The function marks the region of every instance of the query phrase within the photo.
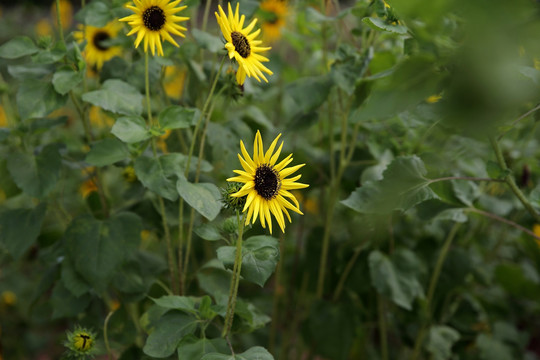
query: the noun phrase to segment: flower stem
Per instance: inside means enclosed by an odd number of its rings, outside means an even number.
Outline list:
[[[62,43],[64,48],[66,48],[66,46],[63,31],[62,21],[61,17],[60,4],[60,0],[56,0],[56,11],[58,28],[60,39],[61,43]]]
[[[110,311],[105,319],[104,324],[103,334],[105,345],[107,351],[108,357],[109,360],[113,357],[112,352],[109,344],[108,335],[108,323],[111,317],[114,313],[116,311]]]
[[[353,255],[347,264],[339,280],[333,295],[333,302],[337,302],[342,291],[346,280],[347,280],[349,274],[352,270],[355,263],[364,247],[362,245],[358,246],[357,246],[353,254]]]
[[[234,262],[233,273],[231,280],[231,284],[225,319],[225,322],[222,334],[222,337],[228,337],[233,321],[238,291],[242,262],[242,246],[243,234],[245,218],[245,212],[240,221],[239,211],[237,209],[238,233],[238,239],[236,243],[235,264]]]
[[[413,355],[412,354],[411,360],[417,359],[420,354],[421,348],[428,326],[430,325],[432,316],[431,311],[431,304],[443,265],[453,240],[461,223],[455,223],[448,234],[441,250],[431,277],[426,302],[426,319],[420,329],[416,338]]]
[[[158,196],[163,229],[164,231],[166,243],[171,286],[172,291],[176,294],[179,294],[178,283],[176,277],[174,253],[169,229],[166,216],[164,201],[162,197]],[[153,124],[150,94],[149,71],[149,55],[146,51],[145,56],[145,88],[147,108],[148,125],[152,126]],[[154,157],[158,162],[155,140],[153,136],[151,141]]]
[[[534,238],[538,241],[540,241],[540,236],[539,236],[532,231],[516,223],[515,222],[499,216],[476,208],[466,208],[465,211],[469,211],[474,212],[493,219],[503,223],[507,224],[516,228],[526,233]]]
[[[528,212],[532,215],[536,222],[540,222],[540,215],[534,208],[521,191],[516,184],[513,176],[510,172],[504,179],[510,188],[523,205]],[[490,136],[490,141],[495,153],[498,162],[500,167],[504,171],[508,170],[508,168],[500,147],[496,139]]]

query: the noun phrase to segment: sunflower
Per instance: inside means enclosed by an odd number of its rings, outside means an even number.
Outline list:
[[[258,19],[254,19],[248,26],[244,28],[245,16],[239,16],[239,2],[234,13],[229,2],[228,7],[228,15],[226,15],[221,6],[218,6],[219,12],[215,14],[223,35],[226,41],[225,47],[227,50],[230,59],[235,58],[239,65],[236,77],[238,84],[243,85],[246,75],[250,77],[254,77],[260,82],[260,78],[268,82],[263,73],[264,72],[272,76],[272,72],[261,63],[268,62],[268,59],[258,53],[271,49],[271,47],[260,47],[261,41],[256,39],[261,30],[259,29],[254,32],[252,32]]]
[[[285,24],[285,20],[289,10],[286,1],[282,0],[263,0],[260,5],[260,9],[263,33],[268,42],[274,42],[281,37],[281,31]]]
[[[309,185],[295,182],[302,176],[298,175],[291,178],[286,178],[306,164],[302,164],[286,168],[293,160],[292,153],[276,165],[283,145],[283,141],[274,154],[274,150],[281,134],[276,137],[265,154],[261,134],[257,131],[253,147],[253,160],[249,155],[242,141],[239,141],[243,158],[238,154],[243,170],[233,170],[239,175],[226,180],[243,183],[243,187],[236,193],[230,196],[237,197],[247,196],[243,212],[248,211],[245,223],[255,222],[258,216],[264,229],[267,223],[271,234],[272,228],[271,214],[273,214],[283,233],[285,228],[283,212],[291,223],[291,218],[287,209],[303,215],[299,208],[299,204],[296,197],[288,191],[308,187]]]
[[[83,54],[87,63],[90,67],[94,67],[98,70],[100,70],[105,62],[122,53],[122,48],[119,46],[111,46],[107,43],[112,39],[116,37],[121,28],[119,24],[115,22],[109,22],[106,26],[99,28],[100,27],[78,25],[79,31],[74,32],[74,37],[80,44],[86,39],[86,46]]]
[[[179,46],[169,33],[184,37],[186,36],[181,32],[188,30],[176,23],[189,20],[189,17],[182,17],[174,15],[187,7],[187,6],[176,7],[181,0],[169,2],[169,0],[134,0],[135,6],[127,5],[127,7],[136,13],[119,20],[128,22],[132,29],[127,35],[131,35],[137,33],[137,37],[135,41],[135,47],[137,48],[144,37],[144,50],[146,53],[149,45],[153,56],[157,47],[158,55],[163,56],[162,40],[166,40],[178,47]]]

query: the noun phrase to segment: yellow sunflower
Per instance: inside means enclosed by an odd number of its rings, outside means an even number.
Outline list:
[[[239,2],[234,13],[229,2],[228,7],[228,15],[226,15],[221,6],[218,6],[219,12],[215,14],[223,35],[226,41],[225,47],[231,60],[233,58],[238,62],[239,66],[236,76],[238,84],[243,85],[246,75],[255,78],[260,82],[260,78],[268,82],[263,72],[272,75],[272,71],[265,67],[261,62],[269,62],[267,58],[258,53],[268,51],[272,47],[260,47],[262,41],[256,39],[262,30],[259,29],[254,32],[252,32],[258,19],[254,19],[247,27],[244,27],[245,15],[239,16]]]
[[[166,0],[133,0],[136,6],[127,5],[127,7],[136,13],[119,20],[128,22],[132,29],[127,35],[131,35],[137,33],[137,37],[135,41],[135,47],[137,48],[144,37],[144,51],[147,52],[149,46],[153,56],[156,48],[159,55],[163,56],[162,40],[166,40],[178,47],[179,46],[169,33],[184,37],[186,36],[181,32],[188,30],[184,27],[176,23],[189,20],[189,18],[174,15],[187,7],[187,6],[176,7],[181,0],[172,1]]]
[[[121,46],[111,46],[107,43],[112,39],[116,37],[121,28],[120,24],[114,22],[110,22],[105,26],[100,28],[91,26],[78,25],[79,31],[74,31],[74,37],[80,44],[86,39],[86,45],[83,54],[87,63],[90,67],[94,67],[98,70],[100,70],[105,62],[116,56],[120,56],[122,52]]]
[[[267,223],[271,234],[272,228],[271,213],[275,217],[282,231],[285,229],[284,212],[290,223],[291,219],[287,209],[303,215],[299,208],[299,203],[293,194],[289,190],[305,188],[310,185],[296,182],[302,175],[297,175],[291,178],[286,178],[306,164],[302,164],[286,168],[293,160],[292,153],[276,165],[283,145],[283,141],[274,154],[274,150],[281,134],[276,137],[265,154],[261,134],[257,131],[253,147],[253,160],[249,155],[242,141],[240,143],[242,155],[238,154],[243,170],[234,170],[239,176],[233,177],[226,180],[245,184],[239,191],[231,196],[238,197],[247,196],[243,212],[247,210],[246,225],[250,222],[254,223],[258,216],[264,229]]]
[[[265,39],[269,42],[274,42],[281,37],[281,31],[285,24],[286,17],[289,11],[288,9],[287,2],[283,0],[263,0],[260,5],[260,10],[261,14],[263,34]]]

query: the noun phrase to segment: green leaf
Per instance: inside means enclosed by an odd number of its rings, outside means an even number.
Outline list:
[[[208,220],[211,221],[218,215],[221,209],[221,204],[219,200],[221,196],[219,190],[215,185],[208,183],[190,183],[181,173],[175,186],[178,192],[178,193],[187,203]]]
[[[134,166],[136,174],[138,178],[144,186],[159,195],[169,200],[174,201],[178,198],[177,186],[175,185],[176,181],[175,169],[164,165],[167,160],[166,156],[162,156],[158,159],[142,156],[135,160]]]
[[[492,336],[487,334],[480,334],[476,340],[476,344],[480,352],[480,360],[500,360],[513,359],[514,357],[510,347],[503,342],[496,339]]]
[[[373,58],[373,49],[371,48],[365,51],[362,57],[360,57],[356,50],[349,47],[341,46],[338,50],[339,58],[332,64],[331,73],[331,77],[334,83],[350,95],[352,95],[355,89],[357,83],[363,76]]]
[[[77,13],[76,18],[83,22],[84,24],[97,27],[104,27],[107,23],[113,19],[113,17],[110,11],[110,5],[100,1],[93,1],[81,9],[79,13]]]
[[[227,271],[219,260],[214,258],[200,268],[196,275],[200,288],[205,292],[217,299],[222,298],[226,298],[229,292],[229,286],[231,279],[231,272]]]
[[[92,148],[87,155],[85,161],[92,165],[99,166],[104,166],[114,164],[114,163],[125,159],[129,157],[129,152],[125,145],[122,142],[115,138],[108,138],[103,140],[102,140],[95,143]]]
[[[201,48],[206,49],[212,53],[216,53],[224,49],[224,45],[222,41],[217,37],[211,34],[194,28],[191,32],[194,38]]]
[[[182,313],[173,311],[163,315],[156,325],[154,330],[149,335],[143,348],[145,354],[152,357],[163,358],[170,356],[175,352],[182,338],[194,332],[197,327],[197,319]]]
[[[65,235],[66,247],[77,271],[87,282],[100,291],[106,288],[110,280],[125,259],[135,251],[140,240],[141,220],[137,215],[130,213],[120,213],[106,220],[98,220],[88,216],[79,217],[73,220],[66,231]]]
[[[0,243],[15,259],[19,259],[35,241],[40,233],[43,220],[44,219],[47,207],[45,203],[40,203],[35,209],[19,209],[7,210],[0,212]]]
[[[15,152],[9,156],[7,164],[10,174],[17,186],[30,196],[39,198],[44,197],[52,190],[58,181],[61,165],[61,157],[58,150],[58,145],[54,144],[49,144],[42,149],[40,153],[35,156],[19,152]]]
[[[366,17],[361,20],[370,27],[375,30],[384,31],[401,35],[406,35],[408,30],[405,26],[389,24],[384,20],[380,18],[370,17]]]
[[[65,258],[62,264],[61,275],[61,279],[64,286],[73,296],[78,297],[88,292],[92,287],[85,281],[83,277],[78,274],[75,269],[69,258]]]
[[[416,156],[409,156],[395,158],[383,173],[383,179],[375,182],[369,182],[358,188],[345,200],[340,202],[350,208],[361,213],[387,213],[393,210],[400,210],[405,211],[424,201],[437,198],[437,195],[428,187],[429,183],[429,179],[425,178],[426,170],[421,159]]]
[[[57,282],[53,289],[50,301],[53,309],[52,318],[53,319],[68,317],[74,317],[83,312],[90,303],[93,298],[89,295],[75,296],[66,289],[62,282]]]
[[[27,79],[22,82],[17,92],[16,101],[18,110],[22,120],[39,117],[44,117],[53,111],[61,107],[65,104],[67,97],[56,92],[51,82],[45,81],[36,81],[36,79]]]
[[[203,360],[274,360],[273,356],[264,348],[259,346],[255,346],[240,354],[230,355],[221,354],[217,353],[213,353],[207,354],[200,359]]]
[[[399,113],[412,108],[420,103],[431,95],[438,93],[438,87],[443,74],[434,67],[434,62],[432,58],[424,55],[425,56],[411,56],[395,67],[390,76],[383,77],[376,80],[369,97],[363,105],[352,113],[350,117],[353,122],[357,122],[375,119],[379,120],[393,116]],[[382,72],[375,75],[379,77],[383,74]]]
[[[23,36],[17,36],[0,46],[0,58],[10,59],[14,59],[33,54],[38,53],[39,49],[33,42],[29,37]]]
[[[143,118],[139,116],[131,116],[127,117],[121,117],[117,119],[110,132],[125,143],[134,143],[142,141],[147,139],[151,137],[151,135],[147,128],[146,124]]]
[[[215,226],[208,224],[201,224],[200,226],[195,229],[195,233],[200,237],[208,241],[215,241],[223,239],[219,231]]]
[[[500,264],[495,270],[495,277],[500,285],[505,289],[507,293],[516,297],[517,298],[521,298],[533,300],[540,298],[540,287],[538,281],[528,278],[521,267],[516,264],[508,264]]]
[[[233,331],[241,333],[249,333],[261,328],[262,328],[271,321],[271,318],[264,313],[253,304],[238,299],[236,305],[235,316],[243,321],[239,322],[233,322]],[[219,315],[225,316],[225,312]]]
[[[205,338],[199,339],[192,335],[186,335],[180,342],[177,349],[178,355],[178,360],[199,360],[205,355],[209,353],[216,352],[223,352],[227,351],[227,344],[225,340],[220,338],[210,339]]]
[[[66,94],[74,88],[83,80],[84,74],[83,72],[74,70],[71,66],[64,66],[57,70],[53,76],[52,81],[54,88],[59,94],[64,95]]]
[[[135,87],[127,83],[117,79],[108,79],[103,84],[102,89],[86,93],[82,95],[82,99],[85,101],[109,111],[120,114],[129,115],[141,115],[143,108],[142,103],[143,97]]]
[[[400,261],[393,262],[392,260],[380,252],[376,250],[370,253],[369,258],[370,277],[372,285],[376,288],[379,293],[388,296],[397,305],[408,310],[412,310],[412,303],[416,297],[423,298],[423,291],[422,287],[414,274],[404,271],[395,265],[405,265]],[[409,253],[407,256],[411,256]]]
[[[161,128],[166,130],[171,129],[189,128],[193,124],[198,120],[196,118],[200,115],[200,111],[196,109],[173,105],[166,108],[160,112],[159,117],[159,121]]]
[[[171,295],[167,295],[159,298],[151,298],[158,306],[164,307],[163,308],[180,310],[188,313],[197,314],[197,310],[195,306],[196,302],[196,298],[183,296]]]
[[[425,347],[428,352],[432,354],[432,358],[435,360],[445,360],[450,358],[452,354],[451,350],[453,345],[460,337],[459,333],[451,327],[435,325],[430,328],[429,333]]]
[[[303,113],[305,114],[315,110],[322,105],[327,98],[331,89],[332,81],[329,76],[324,76],[308,77],[304,77],[286,85],[284,98],[291,103],[288,104],[289,111],[293,113],[293,116]]]
[[[242,247],[242,262],[241,275],[246,280],[257,284],[262,287],[274,271],[279,260],[279,244],[277,239],[267,236],[260,235],[251,237],[243,242]],[[236,246],[225,246],[217,249],[217,255],[219,260],[223,262],[224,266],[229,269],[233,269],[235,260],[236,250]]]

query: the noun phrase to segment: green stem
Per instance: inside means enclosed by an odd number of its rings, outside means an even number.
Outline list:
[[[211,2],[211,0],[207,0],[205,6],[203,16],[201,31],[206,31],[207,21],[208,19]]]
[[[113,357],[112,352],[109,344],[108,335],[108,323],[110,319],[110,318],[114,313],[114,311],[110,311],[107,316],[104,322],[104,326],[103,333],[105,345],[107,351],[108,357],[109,360]]]
[[[467,177],[455,176],[452,176],[448,177],[444,177],[440,178],[432,179],[428,181],[429,184],[441,181],[456,180],[463,180],[474,181],[483,182],[481,181],[490,182],[505,182],[505,180],[503,179],[484,178],[478,177]]]
[[[147,113],[148,123],[150,126],[154,125],[153,122],[151,106],[150,92],[149,77],[149,53],[145,51],[145,89],[147,108]]]
[[[61,16],[60,5],[60,0],[56,0],[56,11],[58,28],[60,39],[61,43],[62,43],[64,48],[66,48],[66,46],[63,31]]]
[[[534,208],[521,191],[516,184],[513,176],[510,172],[504,179],[510,188],[526,209],[533,217],[535,221],[540,223],[540,215]],[[508,170],[508,168],[500,147],[496,139],[490,136],[490,141],[495,153],[498,162],[500,167],[504,171]]]
[[[360,254],[363,248],[363,246],[357,246],[353,254],[353,255],[347,264],[339,280],[333,295],[333,301],[336,302],[339,298],[349,274],[352,270],[354,265]]]
[[[334,207],[337,197],[337,191],[335,188],[335,183],[332,181],[329,192],[330,191],[327,210],[325,222],[325,231],[323,237],[323,245],[321,253],[317,286],[317,298],[320,299],[322,298],[324,291],[324,283],[327,264],[329,246],[333,215],[335,206]]]
[[[422,324],[416,339],[413,353],[411,360],[417,359],[420,354],[425,335],[428,328],[431,323],[432,315],[431,311],[432,301],[442,268],[453,240],[459,228],[460,223],[455,223],[451,229],[446,239],[440,252],[434,269],[430,281],[427,298],[426,299],[426,319]]]
[[[275,278],[274,285],[271,326],[269,340],[269,349],[270,353],[274,352],[277,327],[279,316],[278,310],[279,310],[280,295],[282,271],[283,264],[284,242],[284,234],[280,232],[280,259],[277,265]]]
[[[164,201],[162,197],[158,196],[163,229],[165,236],[167,251],[170,280],[172,290],[175,294],[179,294],[178,283],[176,279],[175,262],[173,248],[169,229],[166,216]],[[145,90],[146,96],[148,124],[151,126],[155,124],[153,124],[150,93],[149,70],[149,55],[146,51],[145,56]],[[153,136],[151,141],[154,158],[158,161],[155,140]]]
[[[493,219],[503,223],[507,224],[516,228],[528,234],[533,237],[538,241],[540,241],[540,236],[537,235],[532,231],[518,224],[513,221],[507,219],[491,213],[474,208],[466,208],[465,211],[469,211],[474,212]]]
[[[385,309],[384,299],[381,294],[377,294],[378,321],[379,325],[379,332],[381,351],[381,360],[388,360],[388,348],[386,320]]]
[[[240,276],[242,264],[242,246],[243,234],[245,218],[245,212],[240,221],[239,211],[237,209],[237,219],[239,228],[238,235],[238,239],[236,245],[235,263],[233,270],[233,276],[231,280],[231,284],[225,319],[224,330],[223,328],[222,337],[228,337],[233,321],[238,291]]]

